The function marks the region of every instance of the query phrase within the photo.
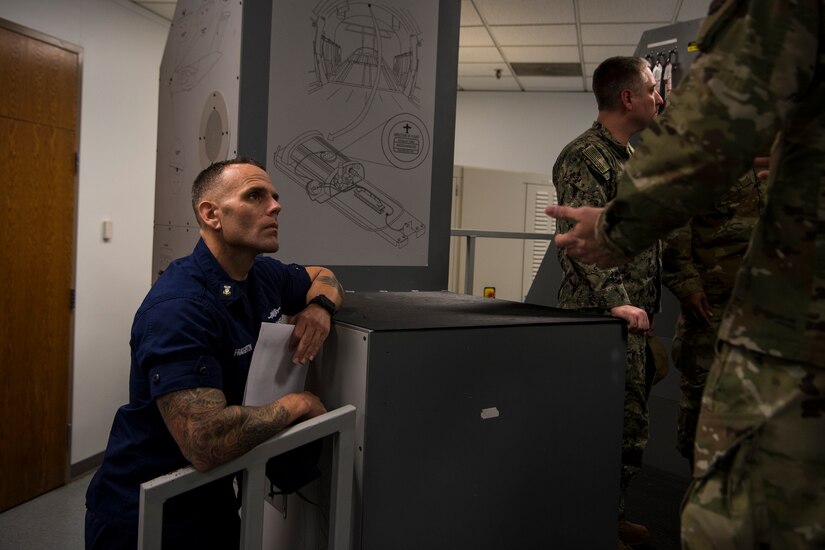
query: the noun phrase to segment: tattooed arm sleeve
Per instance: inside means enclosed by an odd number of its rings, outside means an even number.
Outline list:
[[[205,471],[236,458],[268,439],[313,410],[312,396],[308,394],[289,394],[274,402],[260,407],[227,406],[223,391],[213,388],[195,388],[168,393],[157,398],[156,402],[166,425],[186,459],[199,471]]]

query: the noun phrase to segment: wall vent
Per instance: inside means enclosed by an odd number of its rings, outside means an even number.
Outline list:
[[[580,63],[546,63],[526,62],[510,63],[515,76],[532,76],[555,77],[561,77],[582,76],[582,67]]]

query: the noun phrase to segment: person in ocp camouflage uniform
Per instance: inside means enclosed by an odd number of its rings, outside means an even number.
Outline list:
[[[676,230],[665,239],[662,259],[663,271],[662,283],[680,300],[681,309],[672,345],[672,356],[675,366],[681,373],[681,399],[677,421],[677,449],[690,463],[692,471],[695,434],[706,379],[715,357],[715,345],[722,316],[733,289],[735,278],[751,237],[753,229],[765,203],[765,182],[757,177],[755,170],[749,169],[733,186],[730,191],[711,207],[693,216],[688,224]]]
[[[606,209],[547,208],[548,214],[577,222],[573,231],[556,237],[556,245],[582,260],[606,267],[620,264],[719,199],[779,130],[780,134],[772,149],[767,204],[756,226],[720,329],[720,354],[708,376],[696,436],[694,478],[682,509],[682,541],[685,548],[825,548],[825,152],[825,5],[822,0],[714,1],[697,40],[702,54],[696,59],[665,114],[644,133],[636,155],[626,166],[617,197]]]
[[[645,381],[646,335],[659,308],[661,279],[660,247],[657,243],[623,267],[605,270],[570,258],[560,252],[558,256],[562,271],[562,279],[558,293],[559,307],[586,312],[611,315],[625,320],[628,324],[618,535],[623,544],[640,544],[649,541],[649,532],[645,526],[627,521],[624,517],[624,493],[630,481],[641,469],[642,455],[648,439],[648,413]],[[559,203],[572,206],[603,206],[616,195],[618,177],[624,163],[634,151],[628,142],[631,135],[643,129],[656,115],[662,99],[656,90],[656,83],[646,61],[636,57],[613,57],[602,62],[594,72],[593,83],[599,114],[592,127],[567,145],[559,155],[553,168],[553,182],[556,188]],[[561,221],[558,230],[565,233],[571,225]]]

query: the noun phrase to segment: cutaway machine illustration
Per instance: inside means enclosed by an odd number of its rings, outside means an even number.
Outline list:
[[[361,105],[358,113],[348,124],[328,134],[331,140],[356,129],[365,119],[376,104],[385,100],[399,106],[398,98],[402,98],[417,107],[420,101],[418,94],[419,52],[422,31],[408,11],[373,3],[348,0],[324,0],[314,9],[313,68],[315,78],[310,87],[310,94],[327,87],[334,87],[333,95],[343,87],[363,90],[366,94],[363,98],[356,94],[353,99]],[[347,97],[353,97],[351,90]]]
[[[430,133],[426,124],[409,110],[420,110],[419,67],[423,33],[409,10],[372,2],[353,0],[320,0],[312,11],[312,78],[307,94],[324,105],[325,118],[298,134],[283,140],[273,153],[274,166],[304,188],[309,198],[318,204],[329,204],[362,229],[375,233],[399,249],[407,245],[411,237],[418,238],[426,233],[426,225],[407,211],[400,201],[383,190],[387,181],[412,183],[417,181],[410,171],[405,175],[399,172],[417,169],[430,155]],[[370,166],[372,183],[368,179],[365,166]]]
[[[367,180],[364,165],[346,156],[329,143],[320,132],[311,131],[300,135],[287,145],[276,150],[273,159],[276,167],[305,189],[310,199],[319,203],[327,203],[365,230],[376,233],[390,243],[399,248],[406,246],[410,237],[419,237],[425,233],[425,225],[406,211],[402,205]]]

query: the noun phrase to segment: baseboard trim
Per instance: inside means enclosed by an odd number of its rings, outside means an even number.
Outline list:
[[[85,459],[71,465],[70,472],[71,479],[75,479],[84,475],[98,468],[102,464],[104,453],[100,452]]]

